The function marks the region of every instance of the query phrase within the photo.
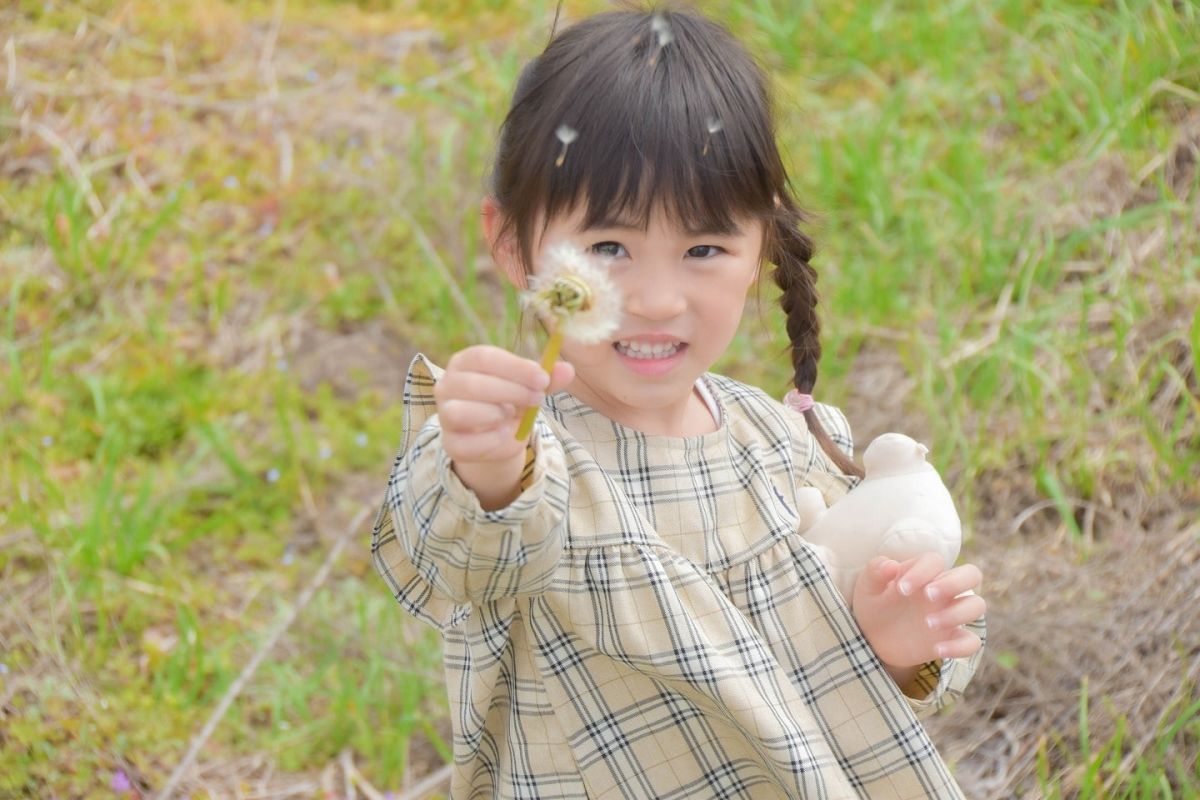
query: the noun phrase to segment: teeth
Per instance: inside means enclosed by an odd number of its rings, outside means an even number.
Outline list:
[[[679,349],[679,343],[651,343],[621,340],[617,342],[618,349],[628,356],[641,359],[660,358],[667,357],[674,354]]]

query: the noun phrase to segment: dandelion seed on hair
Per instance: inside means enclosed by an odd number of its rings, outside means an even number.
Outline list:
[[[719,133],[723,128],[724,124],[721,119],[714,117],[708,117],[706,121],[706,127],[708,135],[705,141],[704,147],[701,155],[707,155],[713,135]]]
[[[561,167],[564,163],[568,148],[573,141],[578,137],[578,131],[563,123],[557,128],[555,133],[556,137],[562,144],[562,149],[555,162],[556,169]]]
[[[650,66],[655,66],[662,50],[674,40],[673,33],[667,20],[663,15],[657,13],[652,16],[650,24],[651,30],[655,36],[656,42],[656,48],[649,61]]]

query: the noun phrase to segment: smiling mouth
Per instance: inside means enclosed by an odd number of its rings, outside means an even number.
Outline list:
[[[666,359],[676,355],[687,347],[687,342],[671,342],[650,344],[641,342],[621,340],[613,343],[614,349],[619,353],[630,358],[641,360],[657,360]]]

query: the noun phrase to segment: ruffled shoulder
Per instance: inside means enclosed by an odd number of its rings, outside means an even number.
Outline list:
[[[799,483],[819,488],[827,504],[832,504],[857,483],[857,478],[844,473],[822,449],[810,432],[804,417],[760,389],[725,376],[709,373],[704,376],[732,425],[750,425],[757,436],[781,442],[789,447]],[[849,456],[853,457],[853,442],[850,426],[845,415],[834,406],[819,403],[814,407],[820,421],[837,446]]]

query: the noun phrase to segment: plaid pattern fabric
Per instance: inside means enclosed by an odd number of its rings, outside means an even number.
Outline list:
[[[537,422],[521,495],[506,508],[485,512],[452,471],[440,442],[432,389],[441,370],[417,355],[406,378],[404,435],[372,539],[374,561],[403,608],[442,632],[454,738],[453,798],[895,798],[962,797],[917,718],[962,692],[979,658],[927,664],[919,682],[929,693],[922,701],[904,698],[872,652],[819,560],[797,532],[795,487],[816,485],[831,503],[853,485],[820,451],[801,418],[757,389],[711,373],[703,377],[722,411],[719,431],[691,438],[651,436],[620,426],[563,392],[547,398]],[[817,406],[834,440],[850,452],[850,430],[839,410]]]

